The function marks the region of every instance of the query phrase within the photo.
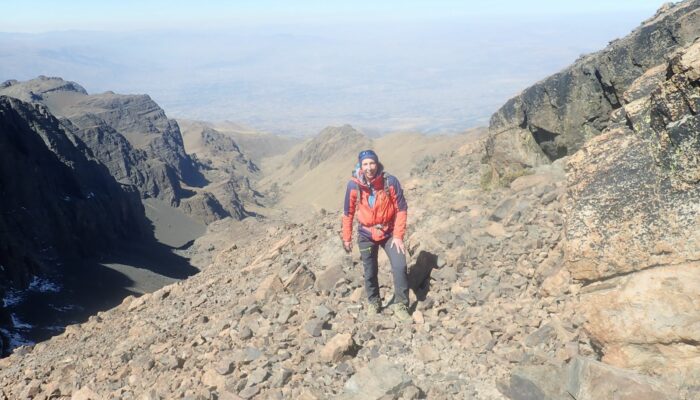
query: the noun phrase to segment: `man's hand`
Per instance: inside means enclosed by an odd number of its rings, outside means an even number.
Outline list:
[[[352,242],[350,241],[343,241],[343,245],[344,249],[347,253],[350,253],[352,248],[351,247]]]
[[[396,246],[397,250],[402,254],[405,254],[406,251],[403,239],[397,238],[393,238],[390,247],[392,247]]]

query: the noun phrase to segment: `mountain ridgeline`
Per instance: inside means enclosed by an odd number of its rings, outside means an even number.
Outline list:
[[[43,104],[56,116],[64,121],[64,126],[85,143],[99,161],[106,166],[118,182],[135,186],[142,197],[159,199],[172,206],[179,207],[185,199],[189,205],[183,209],[194,212],[194,217],[210,222],[209,215],[214,214],[220,218],[231,216],[240,219],[247,215],[242,205],[233,192],[229,197],[219,198],[206,194],[204,187],[210,183],[203,174],[204,167],[191,157],[185,150],[181,133],[176,122],[167,118],[163,110],[147,95],[121,95],[109,92],[94,95],[90,95],[78,84],[57,78],[40,77],[26,82],[7,81],[0,88],[0,93],[27,101]]]

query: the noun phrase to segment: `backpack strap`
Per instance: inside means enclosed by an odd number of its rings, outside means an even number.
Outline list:
[[[383,185],[385,193],[388,199],[389,197],[390,199],[390,194],[389,185],[388,181],[390,176],[388,173],[384,173],[383,178]]]

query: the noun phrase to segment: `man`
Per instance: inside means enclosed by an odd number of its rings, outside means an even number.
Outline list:
[[[371,150],[365,150],[358,154],[358,167],[347,185],[342,222],[342,238],[344,247],[347,252],[351,252],[352,228],[353,218],[357,214],[358,224],[358,244],[364,269],[365,289],[368,300],[367,311],[368,316],[376,315],[381,308],[378,279],[378,248],[382,247],[390,260],[394,283],[394,298],[393,311],[396,318],[403,321],[411,319],[408,313],[408,283],[404,239],[407,216],[407,205],[399,181],[394,177],[385,173],[376,153]]]

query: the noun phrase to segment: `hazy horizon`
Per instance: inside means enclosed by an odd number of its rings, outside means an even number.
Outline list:
[[[263,18],[227,26],[220,21],[209,25],[170,27],[153,23],[149,30],[137,23],[123,25],[121,30],[82,31],[89,26],[73,23],[74,30],[43,33],[0,33],[0,82],[8,79],[27,80],[41,75],[56,76],[79,83],[91,93],[110,91],[127,94],[146,93],[162,106],[169,117],[215,121],[228,120],[273,133],[304,135],[315,134],[327,125],[351,124],[371,134],[401,130],[452,133],[487,124],[489,116],[511,97],[527,87],[573,63],[580,55],[602,49],[608,42],[625,35],[653,14],[660,2],[621,3],[606,9],[600,2],[593,2],[588,14],[570,6],[567,12],[548,8],[539,13],[517,6],[503,15],[485,12],[478,16],[457,12],[453,16],[435,15],[451,2],[442,1],[434,12],[424,16],[402,13],[382,18],[381,14],[363,21],[347,21],[357,10],[325,20],[310,11],[303,23],[282,23]],[[290,11],[281,6],[281,16]],[[263,9],[248,9],[249,14]]]

